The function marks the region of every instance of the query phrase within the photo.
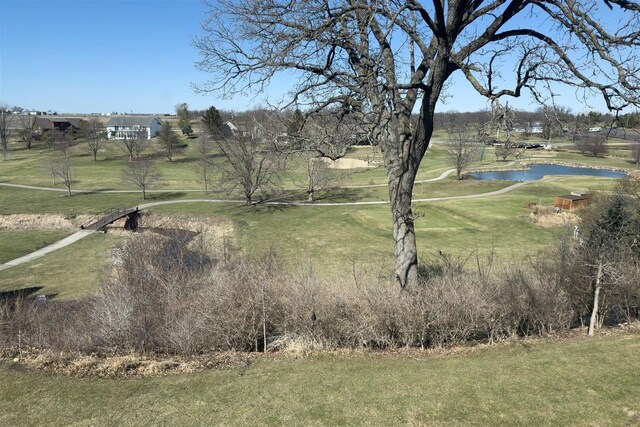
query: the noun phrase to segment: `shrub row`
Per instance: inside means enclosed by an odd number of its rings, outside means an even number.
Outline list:
[[[507,337],[542,334],[567,328],[579,321],[581,304],[556,269],[558,263],[539,260],[471,272],[442,262],[415,288],[401,293],[393,281],[385,279],[319,279],[309,267],[288,275],[272,253],[253,260],[239,255],[218,257],[204,244],[205,240],[178,234],[167,236],[141,233],[118,250],[113,269],[96,294],[86,299],[70,302],[51,300],[45,303],[24,299],[7,301],[0,305],[0,344],[4,346],[23,346],[105,354],[158,353],[187,355],[226,350],[258,351],[298,346],[321,348],[371,348],[448,346],[474,340],[498,340]],[[636,287],[636,301],[640,292]]]

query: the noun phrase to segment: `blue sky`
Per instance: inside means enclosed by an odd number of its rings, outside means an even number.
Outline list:
[[[206,76],[194,68],[199,55],[191,45],[191,38],[199,33],[199,25],[207,7],[199,0],[0,0],[0,102],[38,110],[53,110],[63,113],[111,112],[171,113],[177,103],[187,102],[192,109],[203,109],[213,105],[221,109],[242,110],[265,103],[263,95],[252,98],[237,97],[232,100],[194,94],[191,84],[206,81]],[[458,75],[449,90],[450,97],[440,110],[474,111],[487,106],[486,101],[474,92],[466,81]],[[588,109],[578,103],[571,90],[565,90],[557,101],[561,105],[570,107],[575,113]],[[286,88],[276,83],[268,95],[273,102],[282,96]],[[527,109],[537,108],[528,99],[510,102],[518,108]],[[595,99],[590,107],[604,112],[604,103]]]

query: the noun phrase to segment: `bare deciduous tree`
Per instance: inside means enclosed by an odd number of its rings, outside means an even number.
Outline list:
[[[372,138],[380,144],[387,173],[395,246],[395,275],[402,289],[417,282],[417,253],[412,206],[412,192],[417,172],[431,139],[435,109],[453,75],[462,74],[480,94],[491,100],[507,96],[518,97],[527,89],[540,101],[554,85],[565,84],[600,93],[613,111],[638,102],[639,75],[636,71],[640,40],[640,3],[627,0],[574,0],[508,0],[390,1],[382,3],[365,0],[327,2],[316,0],[301,0],[294,3],[283,0],[221,0],[209,5],[209,13],[202,26],[204,34],[193,42],[202,55],[198,67],[211,75],[211,79],[200,87],[200,91],[213,91],[227,95],[263,89],[277,73],[286,72],[291,80],[292,103],[310,105],[316,109],[336,107],[359,114]],[[412,112],[418,110],[417,126],[412,124]],[[600,15],[613,19],[596,19]]]
[[[102,122],[96,118],[91,118],[91,119],[83,123],[81,130],[85,143],[90,153],[92,154],[94,161],[97,161],[97,155],[107,141],[106,137],[105,128]]]
[[[590,318],[588,332],[590,336],[594,335],[595,329],[601,326],[609,311],[605,304],[611,305],[611,299],[615,298],[616,287],[624,281],[626,268],[640,260],[640,217],[638,217],[638,204],[620,194],[610,197],[602,197],[598,204],[594,205],[586,217],[583,226],[584,230],[581,243],[575,247],[576,258],[583,268],[584,284],[591,296]]]
[[[67,144],[60,144],[47,162],[46,167],[50,175],[53,177],[54,186],[58,179],[67,189],[69,198],[72,194],[71,188],[74,182],[75,176],[75,170],[73,169],[71,147]]]
[[[32,147],[33,141],[35,136],[33,127],[36,121],[37,117],[29,114],[19,114],[18,117],[19,126],[18,133],[24,144],[29,151]]]
[[[171,125],[168,121],[164,121],[159,134],[158,139],[162,147],[164,153],[168,160],[172,162],[174,156],[179,153],[183,150],[179,137],[174,133]]]
[[[632,159],[633,163],[637,165],[640,164],[640,142],[632,142],[630,147],[631,151]]]
[[[336,171],[329,168],[328,160],[319,156],[311,151],[305,151],[301,153],[301,158],[304,163],[304,170],[307,178],[306,183],[298,183],[294,182],[297,186],[305,188],[307,193],[307,201],[312,204],[315,200],[315,195],[317,191],[325,189],[334,185],[338,182],[339,177],[336,175]]]
[[[605,138],[601,135],[590,135],[577,139],[574,145],[583,153],[587,152],[591,154],[595,157],[603,156],[608,153],[608,146]]]
[[[306,183],[294,183],[298,186],[306,189],[309,204],[314,202],[315,193],[320,190],[328,188],[337,184],[344,177],[329,166],[329,161],[334,161],[345,156],[350,146],[357,142],[358,135],[362,133],[362,129],[358,127],[358,122],[352,117],[333,111],[328,111],[312,115],[306,120],[297,109],[293,117],[289,122],[287,128],[290,135],[290,144],[286,147],[290,153],[297,155],[304,163],[304,169],[306,173]]]
[[[198,155],[197,166],[198,180],[203,184],[205,193],[207,195],[213,182],[213,174],[214,170],[213,163],[210,157],[213,143],[211,138],[207,133],[203,133],[199,136],[196,147]]]
[[[190,115],[189,108],[187,103],[179,103],[175,107],[176,114],[178,118],[178,126],[184,135],[188,135],[186,136],[190,138],[193,133],[193,130],[190,124]]]
[[[217,138],[213,140],[215,146],[224,159],[221,169],[222,176],[221,185],[231,191],[238,188],[242,191],[247,205],[251,205],[257,192],[265,192],[277,189],[279,186],[282,163],[278,152],[274,148],[275,136],[267,133],[264,128],[250,136],[232,136],[225,138]]]
[[[456,170],[456,176],[458,180],[462,180],[462,172],[468,168],[473,162],[479,159],[481,152],[483,148],[483,144],[473,140],[469,136],[463,132],[458,132],[449,136],[446,151],[449,162]]]
[[[143,199],[146,199],[146,191],[151,187],[157,184],[161,178],[161,174],[154,164],[151,160],[138,158],[128,163],[123,170],[122,176],[124,182],[135,185],[142,191]]]
[[[130,135],[125,135],[125,137],[120,140],[120,147],[129,157],[130,162],[135,159],[139,159],[141,154],[145,151],[149,144],[148,135],[146,131],[139,131],[134,134]]]

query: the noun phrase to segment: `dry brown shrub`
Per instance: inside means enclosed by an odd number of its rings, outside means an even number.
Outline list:
[[[319,278],[309,266],[289,273],[272,252],[251,258],[233,251],[213,252],[204,233],[183,232],[133,234],[114,254],[114,267],[97,293],[84,300],[73,302],[50,301],[40,305],[27,301],[0,307],[0,340],[3,345],[69,351],[87,355],[123,357],[98,368],[90,358],[76,360],[75,370],[107,375],[130,375],[129,371],[164,370],[164,366],[128,364],[130,354],[201,357],[226,351],[260,352],[267,350],[302,355],[314,350],[417,347],[445,347],[471,342],[489,342],[517,336],[541,335],[568,328],[582,306],[576,303],[564,276],[558,272],[565,267],[554,256],[508,263],[501,267],[477,266],[476,272],[465,268],[465,261],[442,255],[429,267],[427,276],[419,286],[401,292],[395,283],[374,267],[355,263],[350,275]],[[633,315],[640,293],[632,281],[638,270],[636,265],[628,270],[629,286],[619,290],[629,302],[625,309]]]
[[[534,224],[543,228],[550,228],[565,227],[579,223],[582,219],[577,215],[566,211],[558,212],[554,206],[544,206],[535,204],[531,206],[531,211],[529,217]]]

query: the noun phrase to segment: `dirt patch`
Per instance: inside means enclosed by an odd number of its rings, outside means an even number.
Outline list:
[[[556,212],[555,208],[551,206],[534,206],[530,215],[529,216],[533,223],[538,226],[544,228],[551,228],[564,227],[577,224],[582,220],[578,215],[568,212],[563,211],[561,212]]]

